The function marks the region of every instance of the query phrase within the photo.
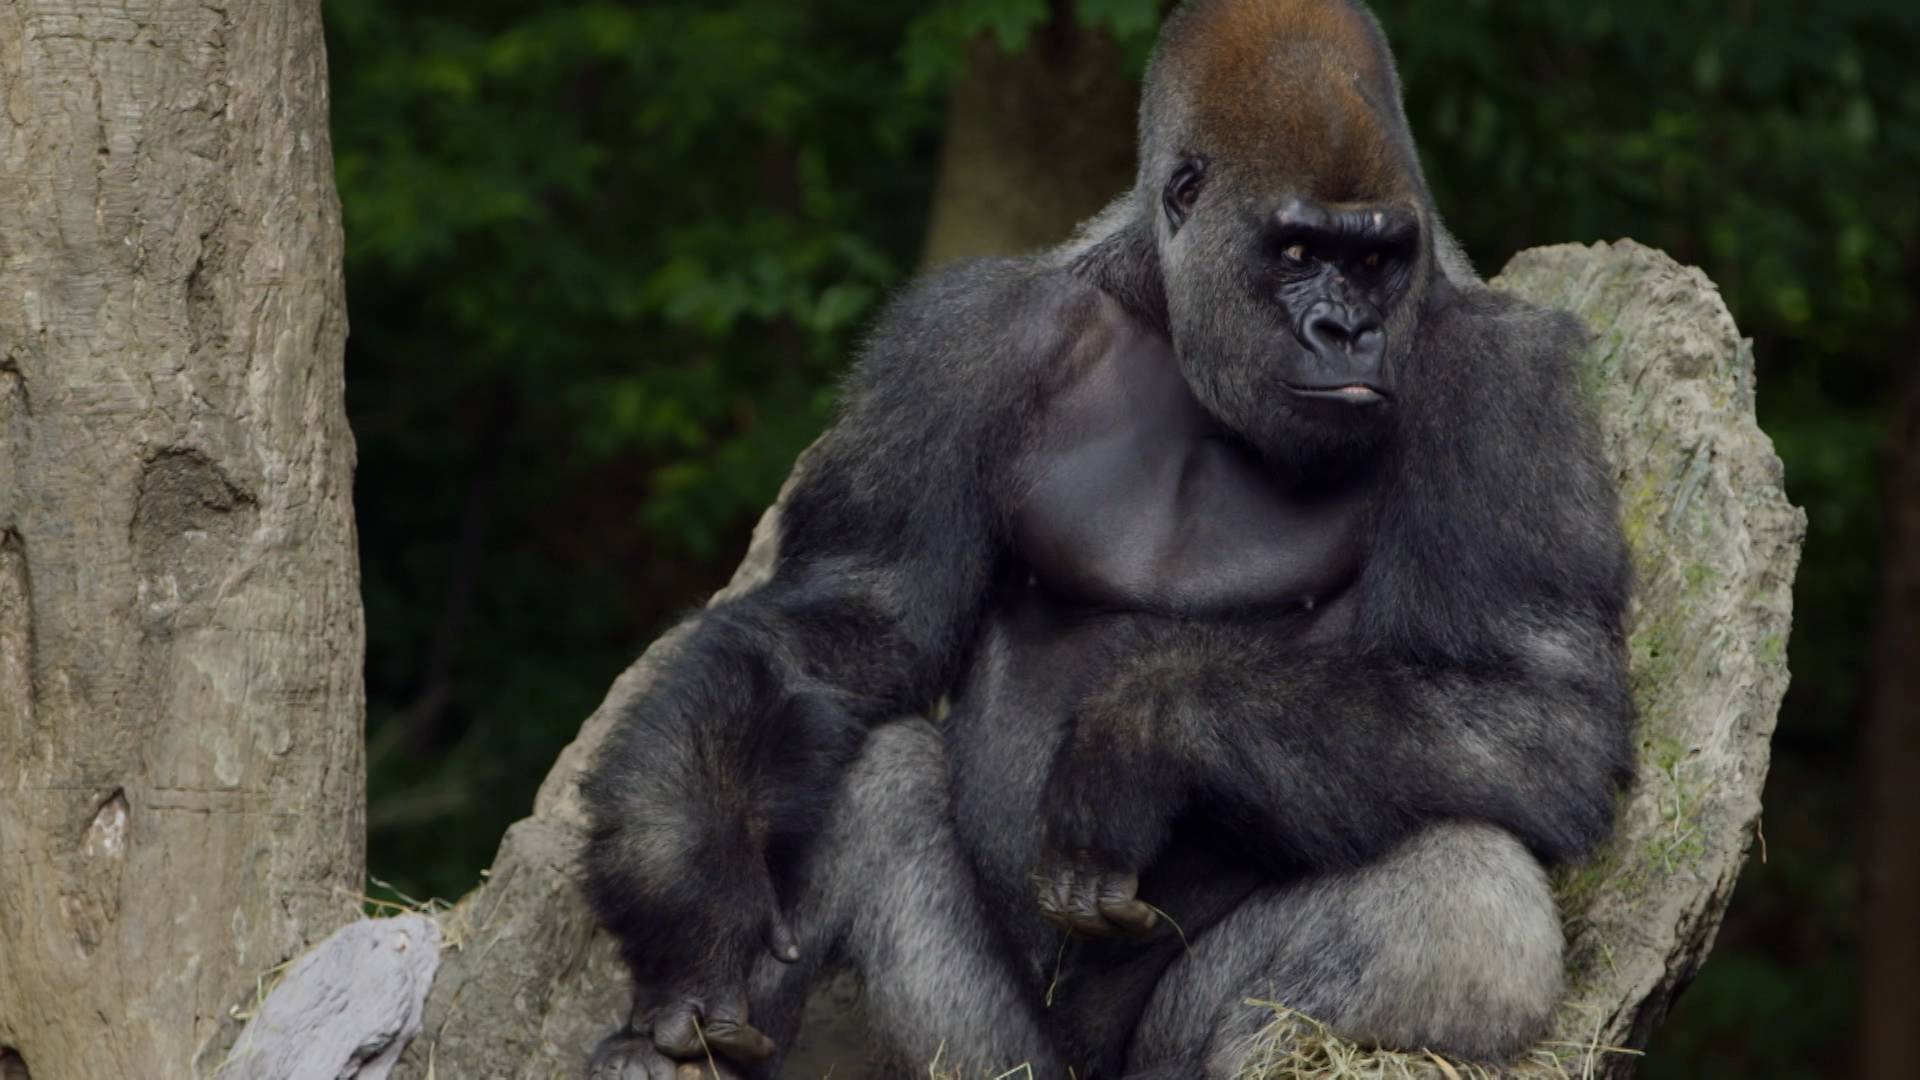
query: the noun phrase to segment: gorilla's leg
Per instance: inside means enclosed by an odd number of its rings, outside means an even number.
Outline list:
[[[924,1077],[937,1058],[945,1074],[993,1076],[1030,1061],[1036,1076],[1064,1076],[1056,1049],[1042,1031],[1035,1008],[979,906],[972,870],[952,830],[944,743],[931,725],[916,719],[876,727],[850,769],[787,919],[803,958],[788,966],[767,955],[756,962],[749,989],[748,1020],[778,1046],[774,1058],[750,1067],[717,1057],[713,1065],[696,1060],[679,1068],[654,1050],[652,1035],[623,1031],[602,1045],[590,1074],[593,1080],[650,1080],[678,1076],[775,1078],[794,1041],[809,992],[828,968],[850,967],[861,981],[877,1064],[889,1075]]]
[[[933,726],[917,719],[878,727],[850,772],[794,924],[804,950],[823,935],[831,935],[834,953],[859,976],[878,1064],[899,1074],[924,1077],[934,1061],[963,1075],[993,1075],[1030,1062],[1036,1076],[1064,1075],[1055,1048],[1043,1032],[1035,1006],[981,908],[972,870],[952,830],[945,745]],[[754,1022],[785,1048],[791,1043],[806,990],[794,993],[796,971],[768,959],[756,974]]]
[[[1476,1060],[1508,1060],[1543,1035],[1562,988],[1562,931],[1546,878],[1537,861],[1509,834],[1487,826],[1452,823],[1430,826],[1376,864],[1261,890],[1196,941],[1157,986],[1128,1055],[1131,1074],[1230,1077],[1237,1073],[1254,1039],[1274,1018],[1270,1010],[1246,1004],[1249,999],[1279,1003],[1330,1025],[1337,1033],[1366,1045],[1437,1050]]]

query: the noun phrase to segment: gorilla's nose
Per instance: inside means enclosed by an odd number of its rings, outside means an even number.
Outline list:
[[[1300,336],[1320,361],[1323,375],[1361,379],[1370,378],[1378,372],[1384,347],[1384,335],[1379,319],[1370,312],[1356,310],[1332,301],[1326,301],[1312,307],[1303,321]]]

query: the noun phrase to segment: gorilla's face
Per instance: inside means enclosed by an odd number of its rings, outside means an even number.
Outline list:
[[[1188,381],[1204,405],[1277,464],[1309,472],[1362,460],[1379,448],[1392,431],[1398,373],[1414,330],[1415,278],[1424,269],[1422,223],[1415,206],[1386,202],[1320,202],[1281,185],[1265,185],[1231,165],[1190,157],[1179,161],[1167,179],[1161,199],[1159,232],[1170,328]]]
[[[1397,409],[1396,380],[1403,376],[1432,271],[1425,186],[1400,104],[1399,87],[1383,35],[1360,5],[1299,0],[1192,0],[1170,19],[1146,85],[1138,211],[1153,217],[1170,326],[1189,384],[1205,405],[1280,465],[1304,471],[1362,461],[1391,436]]]

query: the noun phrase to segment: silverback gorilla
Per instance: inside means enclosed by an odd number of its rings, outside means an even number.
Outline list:
[[[1193,0],[1169,19],[1146,80],[1138,185],[1064,247],[1033,257],[968,262],[920,280],[893,304],[863,353],[836,424],[806,461],[783,517],[771,583],[693,618],[588,775],[587,893],[634,971],[633,1017],[595,1053],[595,1078],[775,1075],[810,987],[829,968],[850,968],[864,984],[875,1059],[903,1076],[939,1063],[971,1076],[1029,1064],[1037,1077],[1232,1076],[1267,1019],[1249,998],[1281,1002],[1365,1043],[1503,1060],[1542,1034],[1562,987],[1562,937],[1544,867],[1583,856],[1605,837],[1632,758],[1622,630],[1630,577],[1614,499],[1573,371],[1584,337],[1574,320],[1485,289],[1440,226],[1420,171],[1383,33],[1354,0]]]

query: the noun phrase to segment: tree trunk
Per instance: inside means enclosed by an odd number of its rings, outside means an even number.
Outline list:
[[[1875,665],[1877,684],[1865,742],[1863,767],[1867,796],[1860,940],[1862,947],[1860,1075],[1864,1080],[1904,1080],[1914,1069],[1913,1031],[1920,1027],[1920,697],[1920,382],[1915,382],[1888,443],[1883,588]]]
[[[1016,253],[1046,247],[1065,239],[1073,228],[1127,188],[1133,180],[1138,83],[1127,71],[1120,51],[1108,33],[1082,25],[1069,10],[1056,10],[1055,18],[1038,29],[1028,47],[1009,55],[989,36],[975,40],[950,99],[945,143],[924,254],[925,265],[932,266],[962,257]]]
[[[263,974],[354,915],[364,876],[363,633],[350,497],[353,449],[343,410],[344,307],[319,0],[5,0],[0,3],[0,793],[0,1075],[50,1078],[179,1077],[211,1073]]]

